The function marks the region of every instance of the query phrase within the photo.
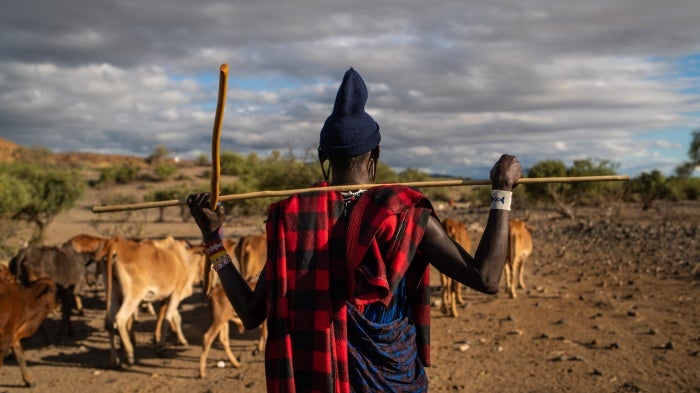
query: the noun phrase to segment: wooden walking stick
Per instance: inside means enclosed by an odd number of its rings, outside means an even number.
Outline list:
[[[316,187],[285,190],[270,190],[218,196],[218,200],[222,202],[269,197],[284,197],[302,193],[321,191],[348,191],[362,189],[367,189],[388,184],[395,184],[418,188],[427,187],[470,186],[482,186],[491,184],[491,180],[446,180],[376,184],[363,184],[332,186],[320,188]],[[516,184],[572,183],[583,182],[614,181],[628,181],[630,176],[622,175],[603,175],[599,176],[550,177],[536,178],[520,178]],[[113,212],[186,205],[186,199],[181,199],[120,205],[100,206],[93,206],[91,210],[95,213]]]
[[[220,67],[220,74],[218,96],[213,130],[212,143],[212,162],[211,185],[210,206],[213,211],[216,207],[219,200],[220,166],[220,142],[221,130],[225,105],[227,89],[228,71],[228,65],[223,63]]]
[[[212,154],[211,158],[212,164],[211,178],[210,209],[215,210],[219,202],[220,184],[220,138],[226,99],[228,75],[228,65],[224,63],[220,66],[219,79],[219,84],[217,101],[211,146],[212,146]],[[206,257],[203,281],[204,293],[208,295],[212,286],[212,279],[211,260]]]

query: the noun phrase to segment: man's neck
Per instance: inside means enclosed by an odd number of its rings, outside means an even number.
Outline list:
[[[332,179],[332,185],[347,185],[362,184],[366,184],[370,183],[369,179],[367,175],[345,173],[343,174],[333,174]]]

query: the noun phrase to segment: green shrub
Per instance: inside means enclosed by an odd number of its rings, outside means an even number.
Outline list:
[[[618,199],[623,192],[623,185],[619,182],[579,182],[570,184],[569,193],[566,197],[577,204],[587,206],[599,206],[605,204],[614,199]],[[596,163],[589,159],[574,161],[573,166],[567,169],[567,176],[572,176],[576,177],[585,176],[598,176],[615,175],[618,165],[610,161],[604,160],[598,160]]]
[[[194,161],[195,165],[198,166],[211,166],[211,161],[209,157],[205,154],[200,154]]]
[[[177,172],[178,168],[176,165],[163,161],[161,161],[156,164],[155,163],[154,172],[157,177],[161,179],[166,179],[170,177]]]
[[[187,185],[189,184],[181,183],[165,189],[160,189],[151,191],[146,194],[143,198],[145,202],[162,201],[179,199],[184,199],[190,194],[196,191]]]
[[[650,208],[655,200],[670,198],[673,196],[673,190],[670,188],[666,178],[661,172],[655,169],[649,173],[645,172],[641,173],[638,177],[632,178],[625,187],[625,198],[629,200],[642,202],[644,210]]]
[[[184,200],[188,195],[198,191],[193,189],[187,183],[183,183],[164,189],[155,190],[148,193],[144,196],[144,202],[151,202],[175,200]],[[187,214],[189,209],[183,205],[179,206],[181,218],[186,221],[189,217]],[[164,221],[164,214],[165,208],[161,206],[159,213],[158,221],[160,222]],[[200,192],[205,190],[197,190]]]
[[[122,184],[128,184],[139,180],[140,168],[138,165],[132,164],[121,164],[108,167],[100,170],[100,176],[97,182],[97,185]]]
[[[243,176],[252,185],[256,183],[260,190],[281,190],[288,189],[307,188],[322,180],[322,175],[318,164],[306,163],[291,157],[282,157],[278,152],[274,152],[271,156],[262,162],[259,170],[254,174]]]
[[[280,199],[278,198],[255,198],[235,201],[221,202],[226,212],[236,215],[267,214],[268,205]],[[241,180],[220,185],[220,194],[225,195],[239,194],[258,191],[260,191]]]
[[[259,157],[254,152],[245,157],[237,153],[230,151],[223,151],[220,155],[220,171],[222,175],[241,176],[250,175],[260,170],[261,164]]]
[[[0,173],[0,219],[5,218],[11,218],[19,212],[23,206],[27,205],[31,199],[31,185],[19,178],[8,173]]]

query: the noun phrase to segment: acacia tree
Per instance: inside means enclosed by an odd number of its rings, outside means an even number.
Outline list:
[[[658,199],[662,199],[670,197],[672,193],[665,176],[658,170],[655,169],[648,173],[644,172],[630,181],[627,187],[627,193],[638,196],[642,203],[642,210],[646,210],[652,207],[654,201]]]
[[[683,163],[676,168],[676,174],[680,177],[687,178],[691,176],[693,172],[696,167],[700,166],[700,128],[693,131],[692,134],[693,136],[689,147],[688,152],[689,161]]]
[[[0,166],[0,218],[27,222],[36,225],[36,233],[28,243],[36,243],[42,239],[46,227],[57,214],[71,207],[83,193],[86,184],[78,172],[46,165],[18,162]]]
[[[566,217],[572,218],[576,215],[574,208],[579,205],[596,205],[607,202],[613,194],[622,192],[618,184],[587,182],[580,183],[565,183],[531,184],[526,187],[526,193],[531,200],[537,202],[543,202],[549,205],[550,209],[558,212]],[[529,177],[595,176],[602,175],[614,175],[617,165],[609,160],[575,160],[572,166],[568,168],[559,160],[544,160],[537,163],[527,172]]]
[[[170,154],[170,152],[168,148],[162,145],[157,145],[153,152],[151,154],[147,159],[147,163],[154,164],[159,163],[165,160]]]
[[[194,192],[188,185],[183,183],[184,184],[179,184],[166,189],[158,190],[153,191],[144,196],[144,201],[149,202],[185,199],[190,193]],[[180,215],[184,223],[187,222],[191,216],[187,205],[180,205]],[[159,216],[156,222],[164,222],[164,217],[165,207],[159,207]]]
[[[571,204],[566,201],[565,196],[571,185],[564,183],[549,183],[545,184],[536,184],[528,185],[526,191],[529,198],[534,201],[547,203],[554,209],[566,217],[573,218],[574,214]],[[563,162],[558,160],[544,160],[538,162],[528,170],[528,177],[561,177],[566,176],[566,168]]]

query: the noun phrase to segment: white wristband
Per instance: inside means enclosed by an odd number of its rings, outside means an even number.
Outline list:
[[[491,201],[490,209],[506,210],[509,211],[511,210],[511,205],[512,191],[492,190],[491,192],[490,203]]]

